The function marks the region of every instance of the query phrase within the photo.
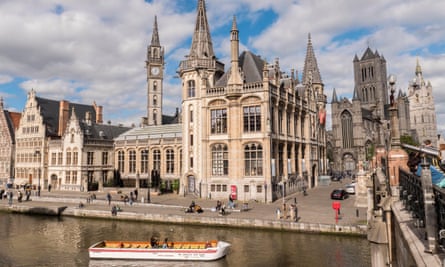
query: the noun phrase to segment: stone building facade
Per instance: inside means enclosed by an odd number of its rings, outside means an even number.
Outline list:
[[[147,117],[140,129],[134,129],[118,137],[115,141],[115,162],[122,175],[140,182],[146,178],[152,181],[153,171],[159,172],[162,179],[180,179],[180,194],[192,194],[202,197],[226,199],[229,194],[240,200],[255,200],[269,202],[303,186],[315,187],[319,176],[327,171],[326,150],[325,111],[326,97],[310,36],[307,43],[307,51],[301,83],[293,70],[288,75],[282,70],[278,58],[271,64],[249,51],[239,52],[239,31],[234,17],[230,34],[231,61],[227,71],[214,53],[204,0],[199,0],[197,10],[197,17],[190,52],[179,65],[178,72],[181,81],[182,107],[181,115],[170,124],[157,125]],[[148,117],[154,117],[154,92],[162,94],[154,89],[155,81],[161,91],[163,58],[153,58],[153,55],[163,56],[152,51],[162,51],[159,41],[156,21],[147,59],[148,97]]]
[[[390,143],[389,120],[388,107],[393,102],[397,105],[399,114],[399,127],[401,134],[410,134],[409,111],[409,102],[406,95],[400,91],[396,99],[390,99],[389,95],[387,78],[388,76],[385,58],[376,51],[374,53],[368,46],[360,60],[356,54],[353,61],[354,71],[354,81],[355,83],[352,100],[345,98],[338,97],[334,88],[332,99],[332,137],[329,141],[329,147],[332,147],[332,169],[336,172],[355,172],[359,163],[367,164],[372,158],[377,147],[389,148]]]
[[[102,107],[95,105],[86,105],[73,103],[63,100],[59,101],[38,97],[35,90],[33,88],[28,94],[27,100],[24,108],[21,114],[21,119],[15,137],[16,144],[15,155],[15,163],[14,184],[19,185],[30,184],[37,188],[46,189],[50,183],[56,188],[62,188],[63,180],[59,179],[60,175],[57,175],[58,178],[54,179],[53,164],[53,151],[57,150],[56,164],[64,164],[67,160],[60,140],[66,133],[67,126],[70,119],[70,112],[75,112],[76,116],[84,118],[85,114],[90,114],[91,120],[95,123],[102,123]],[[79,147],[79,153],[83,149]],[[79,172],[79,182],[81,176]]]
[[[21,114],[16,112],[11,112],[5,109],[3,99],[4,98],[0,98],[0,186],[13,181],[10,179],[14,177],[14,171],[15,159],[14,155],[15,151],[15,132],[18,127],[21,118]]]
[[[438,147],[438,137],[436,116],[434,99],[433,94],[433,89],[430,81],[426,82],[423,76],[422,70],[419,61],[417,60],[415,76],[409,84],[408,91],[408,96],[410,104],[410,120],[411,124],[416,126],[413,129],[414,135],[413,133],[414,138],[419,144],[423,144],[427,140],[431,140],[433,147]]]
[[[114,138],[129,130],[131,128],[97,123],[91,111],[86,112],[83,117],[79,118],[75,111],[76,107],[72,107],[70,117],[64,132],[60,138],[53,138],[48,141],[48,166],[47,170],[49,182],[53,189],[81,191],[102,190],[104,184],[109,185],[114,185],[118,183],[114,178]]]

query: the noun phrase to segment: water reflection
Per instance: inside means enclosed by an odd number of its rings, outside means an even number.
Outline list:
[[[88,255],[88,247],[101,240],[149,240],[152,234],[174,241],[192,241],[218,239],[230,242],[232,246],[230,251],[226,258],[212,262],[156,262],[156,266],[288,266],[371,266],[369,244],[365,238],[342,237],[336,236],[252,230],[157,224],[111,220],[98,220],[64,217],[59,219],[54,217],[32,216],[0,213],[0,266],[143,266],[152,265],[153,261],[148,262],[116,261],[90,261]]]

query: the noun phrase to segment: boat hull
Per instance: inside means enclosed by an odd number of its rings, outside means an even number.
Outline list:
[[[222,258],[226,255],[230,247],[229,243],[221,241],[218,241],[215,246],[205,247],[200,244],[193,243],[193,245],[187,245],[190,243],[182,243],[181,248],[155,248],[140,246],[145,243],[127,242],[122,242],[126,247],[111,247],[105,245],[106,241],[102,241],[93,245],[89,249],[89,255],[91,259],[117,259],[140,260],[157,260],[180,261],[210,261]]]

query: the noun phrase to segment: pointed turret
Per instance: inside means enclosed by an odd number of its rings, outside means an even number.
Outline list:
[[[229,77],[228,81],[229,93],[231,94],[236,93],[240,93],[237,91],[241,91],[242,87],[242,81],[239,66],[239,33],[236,22],[236,18],[234,15],[233,19],[231,33],[231,68]]]
[[[355,101],[360,101],[360,99],[358,95],[357,89],[355,88],[354,87],[353,96],[352,100]]]
[[[337,103],[338,102],[337,93],[336,95],[336,90],[334,87],[333,92],[332,99],[331,103]]]
[[[160,46],[160,42],[158,28],[157,20],[157,16],[155,16],[153,30],[151,44],[153,46]]]
[[[192,38],[192,44],[189,56],[191,58],[212,58],[215,56],[214,53],[213,48],[208,21],[206,13],[205,0],[199,0],[197,10],[197,16],[194,34]]]
[[[319,69],[317,63],[311,40],[311,36],[309,32],[308,37],[307,51],[306,55],[302,79],[302,83],[306,85],[311,83],[322,84],[322,81]]]
[[[416,60],[416,70],[415,72],[416,76],[422,75],[422,71],[421,68],[418,57]]]

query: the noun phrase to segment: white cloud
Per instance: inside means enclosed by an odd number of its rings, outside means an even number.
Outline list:
[[[141,117],[146,115],[146,72],[145,68],[146,49],[151,40],[154,16],[157,15],[161,43],[166,50],[166,68],[164,100],[165,113],[172,115],[181,102],[180,82],[175,76],[179,62],[188,54],[196,16],[196,1],[184,0],[155,0],[147,2],[140,0],[100,0],[96,1],[76,0],[38,0],[30,1],[0,1],[0,31],[3,37],[0,46],[0,85],[11,82],[15,77],[26,80],[20,84],[24,90],[34,87],[39,95],[79,101],[88,104],[94,101],[104,107],[105,120],[126,124],[139,123]],[[263,11],[276,14],[257,35],[241,31],[240,35],[243,39],[241,51],[248,49],[271,61],[278,57],[283,70],[297,69],[300,75],[303,68],[308,32],[311,36],[328,99],[332,99],[332,89],[336,88],[338,96],[351,97],[354,83],[352,60],[356,54],[360,57],[368,46],[384,55],[387,60],[388,72],[398,76],[398,87],[405,91],[414,74],[416,59],[418,55],[426,79],[433,85],[438,118],[445,118],[445,111],[441,108],[445,102],[445,63],[444,59],[445,21],[445,11],[442,1],[430,0],[378,0],[371,2],[364,0],[341,0],[335,1],[313,0],[225,0],[223,5],[220,0],[207,0],[207,10],[216,56],[227,65],[230,51],[229,32],[233,14],[237,16],[238,23],[252,26],[264,24]],[[439,129],[445,132],[445,125],[438,124]]]

